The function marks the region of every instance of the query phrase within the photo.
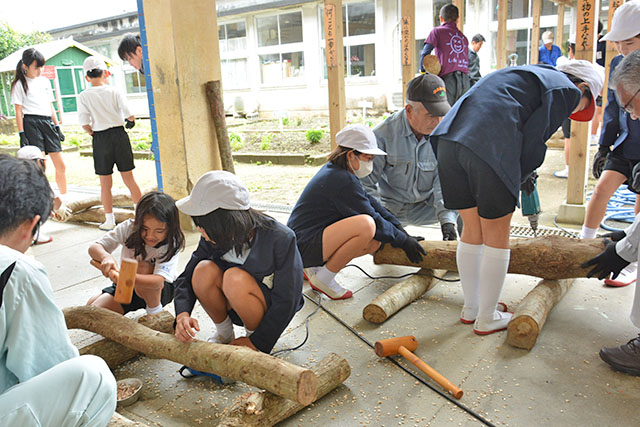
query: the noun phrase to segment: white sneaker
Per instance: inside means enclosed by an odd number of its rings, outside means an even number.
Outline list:
[[[223,337],[217,333],[219,332],[217,330],[214,335],[213,335],[207,339],[207,342],[219,344],[228,344],[235,339],[235,334],[233,330],[231,334],[229,337]]]
[[[598,145],[599,141],[599,135],[596,134],[596,135],[591,134],[590,137],[590,146],[594,146]]]
[[[637,262],[633,262],[623,269],[618,276],[614,279],[605,279],[604,283],[608,286],[615,287],[622,287],[627,286],[635,282],[637,278]]]
[[[114,223],[108,222],[106,221],[103,223],[98,227],[100,230],[107,231],[113,230],[116,226],[116,224]]]
[[[475,322],[477,316],[478,308],[476,307],[475,309],[471,307],[463,306],[461,313],[460,318],[461,323],[466,324],[471,324]],[[502,302],[498,302],[496,306],[496,310],[500,312],[507,312],[508,308],[506,304]]]
[[[328,285],[319,280],[315,274],[316,270],[312,268],[307,268],[303,271],[308,280],[311,287],[315,290],[323,293],[333,300],[347,299],[352,297],[352,291],[348,290],[344,288],[333,279]]]
[[[476,319],[474,326],[474,333],[481,335],[486,335],[505,330],[507,329],[507,326],[512,317],[513,313],[508,312],[502,313],[504,312],[494,311],[493,318],[491,319]]]
[[[568,178],[569,167],[567,166],[565,166],[565,168],[559,171],[554,172],[554,176],[558,178]]]

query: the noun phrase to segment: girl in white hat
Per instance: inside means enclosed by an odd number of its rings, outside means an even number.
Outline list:
[[[374,132],[363,125],[351,125],[338,132],[335,139],[338,145],[329,156],[329,160],[309,182],[295,205],[287,225],[295,231],[307,278],[312,288],[322,292],[332,299],[344,299],[352,297],[352,291],[344,288],[335,280],[335,275],[354,258],[377,251],[384,242],[402,248],[412,262],[419,263],[425,253],[416,238],[409,236],[395,217],[374,198],[367,193],[359,180],[372,172],[374,155],[387,155],[378,148]]]

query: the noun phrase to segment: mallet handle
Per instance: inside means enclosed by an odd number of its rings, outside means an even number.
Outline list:
[[[403,346],[399,346],[398,352],[406,359],[413,364],[423,372],[452,394],[456,399],[460,399],[463,395],[463,391],[419,358],[413,353]]]

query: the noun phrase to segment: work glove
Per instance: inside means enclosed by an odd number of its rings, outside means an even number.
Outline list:
[[[61,142],[65,140],[65,136],[62,132],[59,125],[55,125],[54,129],[58,135],[59,139]]]
[[[608,233],[602,235],[603,238],[607,238],[613,241],[613,242],[617,242],[621,240],[626,237],[626,232],[623,230],[620,230]]]
[[[599,179],[602,173],[604,166],[606,162],[607,156],[610,151],[608,146],[600,145],[598,151],[595,155],[593,163],[592,172],[594,178]]]
[[[623,268],[630,264],[630,263],[618,255],[616,251],[616,243],[605,239],[605,250],[595,257],[589,260],[581,265],[582,268],[595,267],[586,276],[590,278],[594,276],[601,280],[606,278],[611,274],[611,279],[615,279]]]
[[[408,258],[412,263],[416,264],[420,263],[423,259],[423,255],[426,255],[426,252],[414,237],[408,236],[407,238],[401,247],[406,254]]]
[[[441,228],[443,237],[443,241],[453,241],[457,240],[457,235],[455,227],[456,226],[452,223],[446,223],[441,225]]]
[[[422,241],[426,239],[422,236],[409,236],[409,233],[401,226],[403,225],[398,225],[395,227],[403,233],[410,237],[412,237],[418,241]]]
[[[521,184],[520,190],[526,194],[528,196],[530,196],[535,190],[535,186],[538,175],[536,171],[534,171],[528,176],[527,176]]]
[[[134,127],[135,125],[135,121],[131,121],[127,119],[125,119],[126,125],[125,123],[125,128],[128,129],[130,129]]]
[[[634,166],[632,171],[631,178],[629,182],[628,188],[635,193],[640,194],[640,162]]]
[[[68,221],[68,219],[70,219],[73,214],[70,208],[66,206],[63,202],[58,209],[55,209],[53,213],[54,217],[57,221],[64,222]]]
[[[29,142],[26,136],[24,131],[20,132],[19,131],[20,145],[21,147],[29,145]]]

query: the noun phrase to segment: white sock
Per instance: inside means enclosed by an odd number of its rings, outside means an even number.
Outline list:
[[[148,315],[150,315],[158,313],[162,311],[163,309],[162,304],[157,305],[159,306],[153,307],[146,307],[146,311]]]
[[[325,266],[320,267],[316,273],[316,276],[322,283],[327,284],[331,283],[337,273],[334,273],[329,270],[328,269],[325,264]]]
[[[255,331],[253,330],[249,330],[249,329],[245,327],[246,338],[247,337],[248,337],[252,335]]]
[[[115,224],[115,217],[114,213],[105,213],[106,221],[104,222],[111,224]]]
[[[474,314],[471,319],[475,318],[475,314],[478,306],[478,284],[480,273],[480,266],[482,258],[483,249],[483,245],[470,244],[460,241],[457,248],[456,257],[457,265],[461,284],[463,289],[464,303],[464,307]]]
[[[478,298],[478,319],[493,319],[496,312],[496,308],[508,269],[510,254],[510,249],[505,249],[495,248],[484,245],[479,271]]]
[[[581,240],[582,239],[586,239],[595,238],[597,233],[598,228],[590,228],[583,225],[580,235]]]
[[[227,316],[223,322],[219,323],[214,323],[216,327],[216,331],[217,335],[221,337],[226,338],[230,337],[233,333],[233,324],[229,316]]]

